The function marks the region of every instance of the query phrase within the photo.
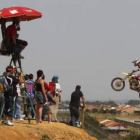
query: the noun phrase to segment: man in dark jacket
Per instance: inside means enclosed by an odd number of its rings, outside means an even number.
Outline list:
[[[20,74],[20,79],[22,80],[20,80],[13,76],[14,70],[13,66],[7,66],[6,70],[6,74],[5,78],[6,82],[9,86],[10,88],[11,86],[10,90],[9,90],[4,93],[5,99],[5,113],[4,111],[5,116],[3,121],[1,122],[4,124],[6,124],[11,126],[14,124],[11,121],[11,119],[15,117],[13,111],[14,111],[13,109],[14,105],[14,101],[17,95],[17,90],[16,86],[17,84],[22,82],[23,76],[23,74]]]
[[[85,98],[82,92],[80,91],[81,87],[82,86],[77,85],[76,88],[76,89],[71,95],[71,99],[69,109],[70,107],[71,118],[70,125],[72,126],[76,126],[76,122],[79,118],[80,114],[79,112],[80,102],[80,97],[82,99],[83,105],[82,107],[85,108]]]

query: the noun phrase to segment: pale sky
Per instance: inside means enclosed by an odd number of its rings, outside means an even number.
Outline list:
[[[113,100],[138,99],[138,93],[129,89],[128,81],[126,81],[126,86],[124,90],[119,92],[113,91],[111,88],[111,80],[115,77],[124,77],[117,73],[122,71],[129,72],[133,69],[136,69],[131,62],[136,58],[140,58],[140,1],[138,0],[1,0],[0,5],[0,9],[14,5],[18,6],[29,7],[38,11],[43,14],[42,18],[27,22],[21,22],[21,29],[19,38],[28,41],[29,46],[21,53],[25,58],[22,63],[24,73],[32,73],[36,76],[36,71],[40,69],[44,71],[46,77],[46,81],[49,82],[54,74],[58,74],[60,78],[60,84],[62,88],[62,100],[69,100],[71,93],[75,90],[75,86],[78,84],[82,86],[82,90],[87,100]],[[9,63],[11,57],[0,56],[0,65],[1,63],[0,71],[1,75]]]

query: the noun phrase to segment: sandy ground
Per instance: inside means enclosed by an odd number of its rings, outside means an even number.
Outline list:
[[[14,121],[15,126],[10,126],[4,125],[0,123],[0,140],[41,140],[43,135],[45,135],[45,134],[49,136],[51,140],[97,140],[96,138],[92,137],[91,137],[83,130],[79,128],[72,127],[65,124],[60,123],[56,123],[48,124],[48,122],[46,122],[42,124],[36,124],[35,121],[31,121],[31,124],[28,124],[28,121],[26,120],[22,121]],[[48,140],[47,138],[46,140]]]

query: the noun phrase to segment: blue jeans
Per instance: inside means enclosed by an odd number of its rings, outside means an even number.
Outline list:
[[[69,109],[70,109],[71,118],[70,125],[72,126],[76,126],[76,122],[79,118],[80,114],[79,111],[80,110],[72,106],[71,105]]]
[[[17,97],[15,103],[16,101],[16,110],[15,117],[18,119],[22,118],[21,117],[21,106],[22,98],[21,97]]]
[[[5,96],[5,111],[4,111],[6,116],[10,117],[14,117],[13,114],[14,116],[13,110],[14,112],[13,104],[14,106],[14,97],[10,96]]]
[[[19,53],[20,51],[20,47],[13,44],[11,45],[12,49],[12,52],[15,53]]]

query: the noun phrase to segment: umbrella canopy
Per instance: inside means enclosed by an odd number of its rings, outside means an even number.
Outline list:
[[[1,11],[0,9],[0,18],[5,18],[7,22],[8,21],[12,21],[12,17],[17,17],[21,20],[19,21],[28,21],[33,20],[39,18],[43,17],[41,16],[43,15],[39,12],[33,9],[27,7],[23,7],[13,6],[11,7],[2,9]]]

